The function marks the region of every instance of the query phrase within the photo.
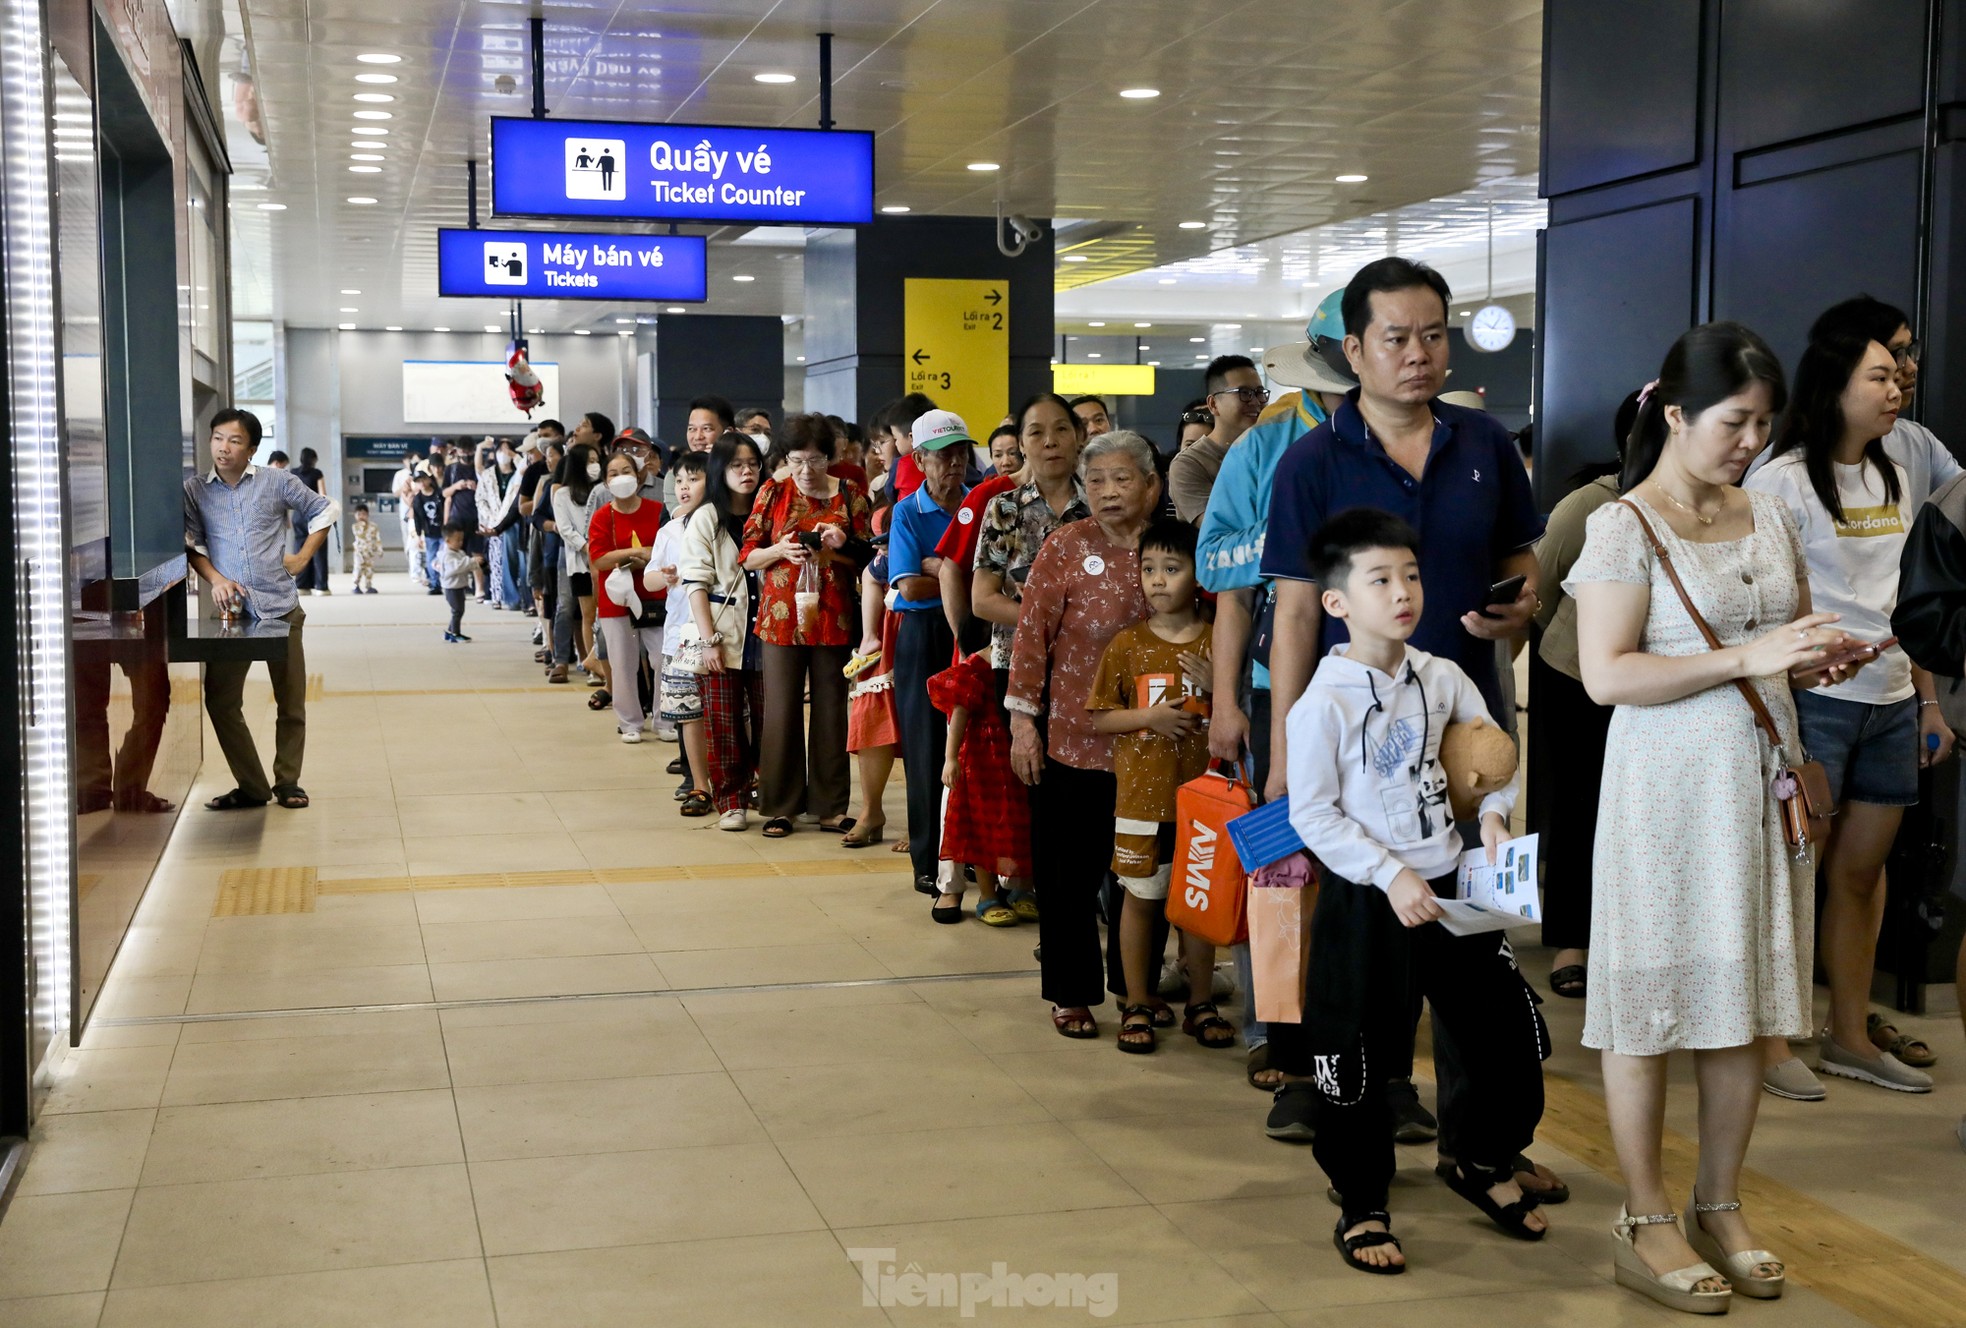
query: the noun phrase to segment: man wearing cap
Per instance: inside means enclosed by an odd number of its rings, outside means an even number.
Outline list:
[[[965,494],[963,480],[973,444],[963,420],[952,412],[932,409],[915,418],[911,430],[912,449],[924,476],[921,486],[895,503],[889,534],[888,560],[893,612],[898,615],[894,667],[894,695],[906,786],[910,854],[917,891],[936,893],[941,845],[941,781],[947,721],[928,699],[927,679],[948,667],[954,652],[954,639],[941,606],[939,580],[941,559],[934,554]]]
[[[1168,466],[1168,486],[1177,516],[1185,522],[1200,523],[1228,451],[1260,417],[1269,396],[1253,361],[1242,355],[1224,355],[1210,363],[1204,375],[1205,398],[1215,420],[1211,432],[1176,455]]]
[[[1271,715],[1267,639],[1251,654],[1253,630],[1272,603],[1270,588],[1259,572],[1276,468],[1288,447],[1327,419],[1356,381],[1333,365],[1344,364],[1341,289],[1326,297],[1307,328],[1305,341],[1281,345],[1264,353],[1264,374],[1275,383],[1298,389],[1269,404],[1223,459],[1201,522],[1197,556],[1200,584],[1217,596],[1212,654],[1215,705],[1209,733],[1211,754],[1221,760],[1237,761],[1247,743],[1258,788],[1269,775]],[[1243,1031],[1251,1083],[1270,1088],[1281,1082],[1281,1072],[1270,1067],[1268,1027],[1254,1018],[1254,1001],[1244,1001]],[[1246,945],[1235,949],[1241,989],[1248,992],[1252,980]]]

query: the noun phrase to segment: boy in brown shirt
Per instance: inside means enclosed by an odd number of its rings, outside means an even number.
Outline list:
[[[1207,770],[1211,629],[1198,612],[1195,526],[1164,518],[1145,530],[1139,548],[1141,586],[1152,616],[1116,634],[1104,651],[1089,703],[1095,729],[1113,737],[1113,764],[1117,785],[1115,854],[1111,866],[1126,894],[1117,932],[1127,990],[1118,1042],[1120,1051],[1137,1054],[1154,1051],[1155,978],[1160,966],[1153,950],[1169,891],[1174,842],[1175,800],[1179,786]],[[1182,1030],[1210,1049],[1231,1047],[1235,1033],[1213,1003],[1205,1000],[1185,1006]],[[1183,934],[1182,953],[1192,995],[1210,992],[1215,948],[1207,941]]]

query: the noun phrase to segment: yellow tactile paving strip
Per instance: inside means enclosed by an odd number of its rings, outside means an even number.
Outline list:
[[[896,870],[889,864],[857,859],[828,859],[780,863],[760,862],[594,869],[582,868],[532,872],[414,875],[320,880],[314,868],[267,868],[233,869],[222,872],[213,917],[312,913],[317,895],[561,886],[627,884],[762,877],[798,878],[815,876],[878,875]]]
[[[305,867],[261,868],[229,869],[221,873],[218,893],[213,910],[213,917],[230,917],[312,913],[314,909],[317,887],[317,869]]]
[[[1966,1275],[1836,1211],[1832,1206],[1750,1169],[1744,1169],[1740,1195],[1758,1233],[1784,1259],[1790,1279],[1879,1328],[1955,1328],[1966,1321]],[[1592,1091],[1552,1075],[1546,1079],[1546,1106],[1538,1137],[1609,1178],[1620,1177],[1604,1101]],[[1664,1160],[1670,1194],[1689,1193],[1697,1162],[1697,1143],[1668,1129],[1664,1139]]]

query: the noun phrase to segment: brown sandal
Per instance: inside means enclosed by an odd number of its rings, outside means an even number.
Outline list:
[[[1051,1020],[1056,1031],[1062,1036],[1077,1040],[1095,1039],[1099,1036],[1095,1020],[1087,1007],[1054,1007],[1051,1012]],[[1085,1027],[1074,1029],[1075,1024]]]
[[[1145,1005],[1121,1006],[1119,1012],[1121,1020],[1116,1043],[1121,1053],[1136,1054],[1152,1054],[1156,1049],[1157,1043],[1153,1008]]]

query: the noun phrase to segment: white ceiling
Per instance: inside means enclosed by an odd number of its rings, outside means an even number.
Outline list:
[[[816,31],[834,31],[834,116],[841,126],[876,131],[878,201],[924,214],[989,214],[1000,194],[1009,210],[1060,219],[1060,320],[1142,310],[1212,322],[1231,313],[1202,290],[1262,290],[1265,318],[1297,318],[1312,256],[1326,281],[1355,254],[1387,241],[1356,221],[1391,212],[1403,242],[1465,248],[1469,209],[1496,198],[1498,251],[1517,249],[1537,161],[1541,9],[1536,0],[835,0],[677,0],[657,10],[610,1],[532,6],[495,0],[246,0],[233,13],[220,86],[235,167],[235,312],[309,326],[474,327],[502,319],[500,303],[436,298],[434,230],[466,221],[466,159],[483,156],[489,116],[530,110],[526,18],[546,18],[548,109],[557,116],[797,126],[817,123]],[[711,235],[711,313],[802,313],[802,252],[794,243],[740,243],[737,229],[685,228]],[[614,331],[616,317],[652,311],[568,300],[528,303],[529,325]],[[251,67],[269,138],[260,152],[234,114],[236,74]],[[356,110],[387,111],[386,134],[364,137]],[[364,51],[403,56],[390,67],[358,63]],[[1153,100],[1121,99],[1121,88],[1158,87]],[[759,72],[793,73],[791,85],[757,84]],[[396,74],[396,84],[360,85],[359,73]],[[389,94],[394,102],[360,105],[355,93]],[[990,175],[965,169],[985,159],[1003,167]],[[1317,236],[1263,245],[1320,226]],[[489,174],[479,195],[488,222]],[[1439,199],[1430,215],[1407,207]]]

